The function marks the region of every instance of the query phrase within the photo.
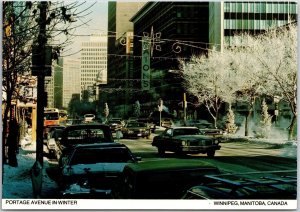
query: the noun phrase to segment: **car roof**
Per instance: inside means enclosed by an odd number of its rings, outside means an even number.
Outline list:
[[[199,129],[197,127],[187,126],[172,126],[167,129]]]
[[[143,172],[154,171],[167,170],[172,171],[170,170],[187,169],[196,169],[203,168],[207,169],[207,168],[216,170],[216,174],[219,173],[217,168],[211,164],[210,163],[198,160],[188,159],[163,159],[159,160],[149,161],[144,161],[137,164],[128,164],[127,167],[135,171],[136,172]]]
[[[278,198],[278,197],[291,199],[292,198],[296,198],[296,192],[297,180],[296,171],[278,171],[274,172],[263,172],[235,174],[212,175],[204,176],[208,181],[204,184],[192,187],[189,191],[196,196],[203,197],[207,199],[227,199],[236,198],[247,199],[251,198],[257,199],[274,198]]]
[[[77,124],[68,126],[65,128],[66,130],[79,129],[91,128],[95,128],[96,129],[100,127],[101,128],[109,128],[109,126],[104,124],[96,123],[85,123],[83,124]]]
[[[76,149],[81,148],[113,148],[111,147],[116,148],[127,148],[127,146],[123,144],[114,142],[104,142],[106,143],[101,143],[85,144],[79,144],[75,146]]]

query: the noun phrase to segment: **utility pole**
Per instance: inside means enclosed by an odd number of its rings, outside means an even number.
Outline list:
[[[186,114],[187,104],[186,97],[186,93],[183,93],[183,102],[184,116],[184,125],[186,125]]]
[[[45,84],[45,68],[46,60],[45,62],[46,56],[46,45],[47,41],[46,32],[46,19],[47,19],[46,15],[47,5],[48,3],[46,1],[42,1],[39,8],[40,10],[39,26],[40,26],[38,38],[38,46],[37,48],[39,52],[39,56],[38,58],[40,59],[38,75],[37,94],[37,122],[36,137],[37,138],[36,145],[36,161],[38,161],[43,167],[43,140],[44,120],[44,116],[45,94],[44,88]]]

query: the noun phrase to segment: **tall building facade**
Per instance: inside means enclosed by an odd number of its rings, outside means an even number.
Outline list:
[[[60,58],[58,60],[53,62],[52,65],[51,72],[51,76],[47,76],[45,77],[45,81],[46,87],[45,85],[45,90],[47,97],[47,107],[50,108],[61,108],[62,106],[62,99],[63,79],[63,70],[62,68],[63,60],[64,59]]]
[[[130,109],[129,105],[133,103],[130,100],[130,96],[134,95],[131,88],[133,82],[132,78],[133,60],[133,23],[129,20],[134,14],[146,4],[146,2],[130,2],[110,1],[108,4],[108,71],[108,83],[105,87],[101,86],[99,93],[100,95],[100,101],[103,106],[106,101],[110,106],[111,104],[110,113],[114,116],[120,116],[125,117]]]
[[[80,94],[81,90],[80,77],[80,64],[81,64],[79,59],[77,59],[65,58],[63,64],[63,108],[67,108],[71,99],[73,94]]]
[[[138,97],[142,105],[146,104],[150,110],[154,111],[157,107],[159,99],[163,99],[164,105],[168,107],[171,111],[179,109],[178,103],[183,101],[184,90],[182,86],[182,81],[176,72],[179,68],[178,58],[188,58],[193,55],[205,54],[207,51],[209,24],[208,20],[209,12],[209,3],[200,1],[180,2],[166,2],[160,1],[158,2],[148,2],[131,20],[134,24],[134,55],[139,55],[143,57],[144,46],[142,46],[141,38],[147,37],[149,46],[150,58],[150,86],[146,89],[142,89]],[[143,73],[142,69],[144,65],[141,60],[136,60],[134,64],[134,78],[141,78]],[[137,83],[138,88],[141,88],[141,83]]]
[[[229,45],[233,45],[233,35],[243,33],[255,34],[262,33],[268,29],[283,26],[293,21],[297,20],[297,14],[298,10],[296,1],[280,1],[231,1],[209,2],[209,13],[210,11],[209,22],[210,26],[209,31],[209,39],[210,47],[213,48],[222,49],[224,44]]]
[[[101,84],[107,84],[107,34],[95,34],[90,36],[90,41],[86,41],[82,42],[81,47],[81,54],[80,56],[81,64],[80,66],[81,96],[84,91],[94,90],[96,83]]]

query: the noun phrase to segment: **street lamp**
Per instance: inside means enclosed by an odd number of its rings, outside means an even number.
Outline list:
[[[275,123],[277,123],[277,121],[279,113],[279,105],[278,104],[281,98],[282,97],[280,97],[276,95],[275,95],[273,99],[274,101],[275,106],[274,111],[275,119]]]

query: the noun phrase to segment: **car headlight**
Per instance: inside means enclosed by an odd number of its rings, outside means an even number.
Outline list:
[[[186,146],[187,145],[187,141],[181,141],[182,146]]]

